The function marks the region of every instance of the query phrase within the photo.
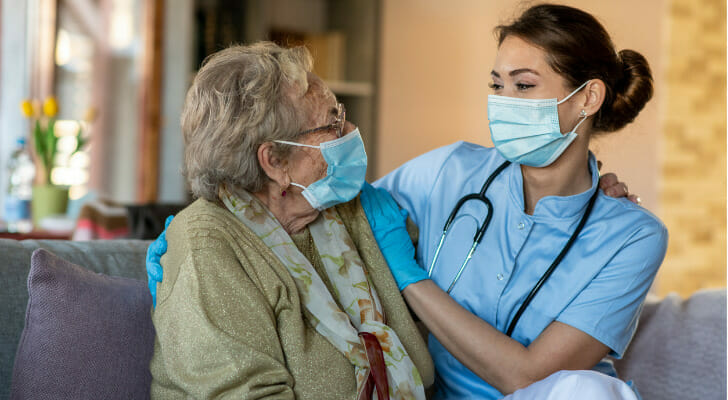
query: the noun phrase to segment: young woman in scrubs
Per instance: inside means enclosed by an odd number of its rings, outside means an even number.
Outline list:
[[[636,398],[634,393],[622,382],[591,370],[613,373],[612,367],[599,362],[608,355],[621,358],[636,328],[641,306],[666,251],[667,231],[659,219],[626,198],[612,198],[599,191],[597,163],[588,146],[593,136],[619,130],[634,119],[652,95],[652,79],[648,63],[639,53],[629,50],[616,51],[607,32],[591,15],[577,9],[554,5],[539,5],[526,10],[513,24],[497,27],[498,52],[491,72],[493,95],[489,96],[488,113],[494,148],[460,142],[429,152],[407,163],[363,191],[362,200],[379,245],[409,306],[430,331],[429,348],[436,366],[436,399],[497,399],[509,394],[509,398]],[[466,201],[449,228],[430,277],[427,272],[435,256],[448,217],[462,196],[479,192],[486,179],[507,160],[511,162],[492,181],[486,193],[492,205],[492,220],[460,276],[456,278],[488,210],[483,201]],[[521,315],[510,336],[505,334],[523,302],[566,245],[589,208],[590,212],[572,245]],[[420,229],[416,252],[406,232],[404,219],[389,193]]]

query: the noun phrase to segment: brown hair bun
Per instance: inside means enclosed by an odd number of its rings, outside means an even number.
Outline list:
[[[653,95],[653,79],[649,65],[645,57],[635,51],[626,49],[619,52],[618,59],[621,63],[622,76],[615,81],[613,98],[610,104],[604,103],[599,116],[594,125],[595,129],[609,132],[618,130],[633,121]]]

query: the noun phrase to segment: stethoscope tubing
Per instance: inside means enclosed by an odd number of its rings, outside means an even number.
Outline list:
[[[473,243],[464,261],[447,289],[449,295],[459,280],[472,257],[474,252],[482,239],[491,221],[493,213],[493,204],[485,194],[493,181],[511,162],[506,160],[491,174],[481,188],[480,193],[472,193],[461,198],[450,214],[446,222],[432,261],[427,272],[430,278],[448,232],[460,209],[465,203],[471,200],[481,201],[487,206],[487,213],[485,221],[479,228],[474,236]],[[506,331],[506,335],[510,337],[524,312],[563,259],[584,227],[591,212],[599,192],[598,188],[591,197],[584,213],[577,227],[559,254],[532,289],[513,317]]]
[[[487,209],[486,219],[476,232],[471,248],[466,258],[460,267],[455,277],[451,282],[447,290],[448,295],[452,291],[470,260],[475,250],[481,241],[491,221],[493,213],[493,206],[491,201],[486,195],[487,190],[493,181],[510,163],[510,161],[505,161],[489,176],[481,188],[480,193],[472,193],[461,198],[457,203],[455,207],[450,214],[446,222],[432,261],[428,270],[428,276],[431,276],[436,262],[438,258],[446,236],[461,207],[468,201],[472,200],[481,201],[486,205]]]
[[[577,227],[557,257],[535,285],[522,304],[519,308],[511,322],[506,332],[507,336],[511,337],[514,330],[523,313],[548,279],[553,273],[567,253],[577,238],[586,223],[589,216],[590,215],[599,192],[598,188],[590,199],[586,209]]]

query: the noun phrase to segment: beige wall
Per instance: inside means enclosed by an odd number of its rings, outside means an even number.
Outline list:
[[[645,0],[580,0],[562,2],[584,9],[597,17],[611,34],[618,49],[629,48],[641,52],[650,61],[655,79],[655,96],[633,124],[621,131],[593,141],[592,149],[604,163],[603,170],[616,172],[644,200],[642,204],[664,220],[671,232],[668,258],[657,282],[658,293],[676,289],[684,295],[698,287],[725,286],[725,6],[721,0]],[[377,176],[383,175],[409,159],[432,149],[460,140],[491,146],[487,122],[487,101],[489,74],[496,49],[491,29],[500,22],[506,22],[530,4],[508,0],[462,0],[447,2],[436,0],[383,0],[380,77],[379,134],[376,156]],[[706,69],[713,73],[702,77],[700,89],[692,84],[689,65],[698,65],[706,59],[698,56],[703,49],[708,50],[713,64]],[[712,104],[700,113],[702,132],[691,129],[692,116],[701,105]],[[697,281],[678,288],[677,282],[691,279],[690,273],[698,268]],[[711,104],[699,90],[709,89],[711,82],[714,88],[706,92],[717,101]],[[707,40],[707,45],[695,47],[687,59],[680,53]],[[705,161],[711,162],[711,174],[700,173]],[[684,167],[691,168],[690,173],[674,173]],[[710,39],[705,39],[706,31],[712,29]],[[697,225],[689,223],[697,219],[705,222]],[[682,62],[681,67],[674,69],[675,62]],[[680,90],[688,90],[686,99]],[[676,162],[665,163],[667,157]],[[685,154],[696,149],[697,154]]]
[[[726,272],[726,31],[726,4],[724,0],[672,0],[669,11],[670,31],[666,51],[668,60],[665,77],[669,95],[666,99],[663,126],[664,135],[662,176],[664,182],[661,199],[662,218],[670,230],[670,246],[658,280],[658,292],[663,293],[674,290],[686,295],[700,288],[725,286]]]

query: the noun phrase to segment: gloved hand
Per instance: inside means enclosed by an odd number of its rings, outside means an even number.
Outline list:
[[[153,299],[153,306],[156,307],[156,302],[157,284],[161,282],[163,277],[163,271],[160,260],[161,260],[161,256],[165,254],[167,250],[166,231],[167,228],[173,219],[173,216],[168,216],[165,222],[165,228],[159,236],[148,248],[146,258],[146,268],[148,276],[148,286]]]
[[[375,238],[388,264],[400,291],[404,290],[408,285],[429,278],[425,270],[418,265],[415,259],[415,249],[406,228],[407,211],[400,208],[390,194],[385,189],[376,189],[368,183],[364,183],[361,193],[361,202]]]

